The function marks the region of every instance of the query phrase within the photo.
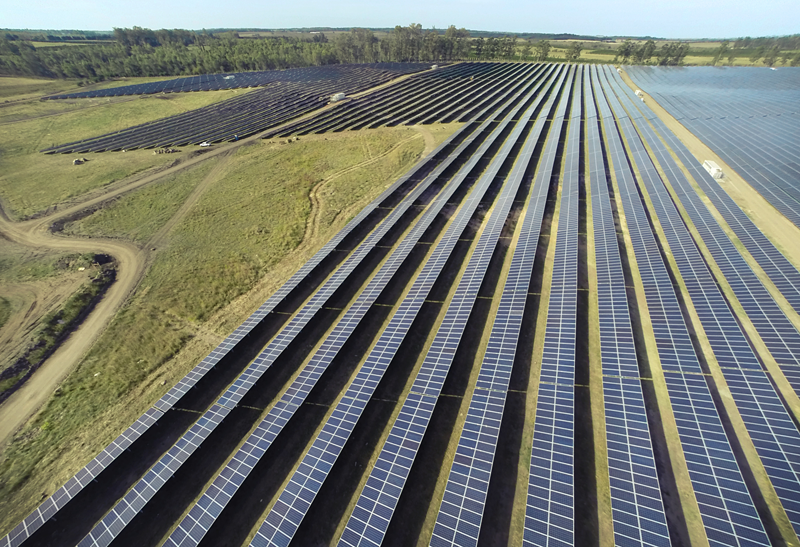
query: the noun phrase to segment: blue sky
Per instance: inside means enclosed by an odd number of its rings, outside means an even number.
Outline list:
[[[800,32],[800,0],[731,1],[727,0],[674,0],[659,2],[565,0],[544,2],[539,0],[372,0],[286,0],[136,0],[132,1],[84,0],[29,0],[14,2],[8,0],[0,11],[0,28],[13,28],[109,30],[113,27],[182,28],[191,29],[214,28],[277,28],[323,26],[336,27],[389,27],[419,23],[425,28],[445,28],[451,24],[469,29],[520,32],[569,33],[595,35],[647,35],[671,38],[722,37],[782,35]]]

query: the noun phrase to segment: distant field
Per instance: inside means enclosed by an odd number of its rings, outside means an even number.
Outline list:
[[[74,156],[41,154],[39,150],[53,144],[69,142],[173,115],[225,100],[244,90],[180,94],[162,98],[156,96],[130,99],[87,99],[64,101],[25,102],[0,109],[0,122],[5,130],[0,133],[0,146],[3,170],[0,174],[0,195],[5,201],[7,213],[16,218],[25,218],[46,210],[53,205],[78,197],[90,191],[150,168],[167,165],[182,155],[155,155],[149,150],[139,150],[121,154],[87,154],[88,163],[78,166],[72,164]]]
[[[23,78],[2,76],[0,79],[0,107],[3,102],[7,102],[12,99],[15,101],[23,100],[30,97],[37,98],[42,95],[70,90],[77,87],[76,83],[70,81],[33,78]],[[4,107],[0,111],[0,115],[3,115]]]

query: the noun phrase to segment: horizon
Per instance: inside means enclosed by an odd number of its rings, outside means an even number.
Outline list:
[[[569,34],[602,37],[662,37],[666,40],[698,40],[716,30],[728,37],[767,37],[791,35],[799,32],[796,21],[800,20],[800,3],[793,0],[767,0],[758,4],[748,3],[729,4],[719,0],[684,0],[651,6],[647,10],[631,9],[630,3],[614,0],[600,4],[578,0],[567,0],[554,9],[550,5],[522,2],[518,0],[465,0],[461,1],[445,0],[434,5],[420,0],[409,0],[401,5],[351,0],[333,3],[316,0],[300,0],[287,7],[280,5],[266,5],[249,0],[221,3],[204,0],[165,3],[154,0],[142,0],[135,4],[122,4],[111,10],[98,0],[31,0],[24,4],[8,6],[4,11],[4,26],[9,29],[34,30],[80,29],[96,32],[136,26],[153,29],[225,29],[258,28],[272,30],[328,27],[334,29],[363,28],[390,28],[415,22],[427,29],[444,29],[451,25],[476,31],[504,33]],[[768,17],[764,13],[780,15]]]
[[[191,28],[177,27],[144,27],[140,25],[133,25],[129,27],[116,26],[108,29],[66,28],[14,28],[6,27],[0,28],[1,32],[39,32],[44,33],[48,32],[102,33],[112,34],[114,28],[130,28],[137,26],[150,30],[183,30],[196,33],[207,32],[213,33],[236,32],[326,32],[324,31],[341,32],[357,28],[361,28],[373,31],[392,31],[396,26],[381,27],[377,26],[370,27],[348,26],[335,27],[325,26],[285,27],[217,27]],[[612,39],[618,40],[622,39],[643,40],[696,42],[703,41],[734,41],[746,38],[754,39],[767,38],[779,38],[800,35],[800,31],[787,34],[721,36],[697,36],[680,38],[665,36],[618,34],[602,35],[582,34],[570,32],[552,32],[493,30],[466,28],[467,32],[506,35],[523,35],[530,34],[550,36],[563,35],[574,36],[580,39],[595,39],[599,40]],[[435,30],[443,32],[447,27],[423,27],[422,31],[428,31]]]

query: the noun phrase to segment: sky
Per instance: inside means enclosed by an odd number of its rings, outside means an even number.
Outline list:
[[[9,0],[0,9],[0,28],[109,30],[114,27],[177,28],[196,30],[207,28],[367,27],[378,28],[419,23],[425,28],[446,28],[450,25],[476,30],[515,32],[564,33],[605,36],[619,35],[650,36],[679,39],[698,38],[727,38],[783,35],[800,33],[800,0],[733,1],[729,0],[675,0],[645,3],[628,0],[551,0],[546,2],[539,0],[293,0],[143,0],[127,1],[89,0],[29,0],[14,3]]]

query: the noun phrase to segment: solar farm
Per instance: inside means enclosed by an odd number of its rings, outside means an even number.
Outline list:
[[[259,89],[195,111],[44,150],[48,155],[228,142],[251,136],[273,139],[383,127],[463,122],[461,127],[363,209],[232,333],[89,463],[0,540],[0,546],[373,546],[720,546],[800,545],[800,257],[786,252],[784,242],[800,235],[800,69],[619,67],[595,65],[468,62],[434,68],[425,63],[354,65],[206,76],[56,96],[50,100],[254,87]],[[791,223],[787,233],[776,234],[732,187],[734,171],[761,196],[770,212]],[[726,175],[718,179],[705,170],[693,144],[675,134],[677,122],[717,155]],[[348,99],[320,108],[339,91]]]

